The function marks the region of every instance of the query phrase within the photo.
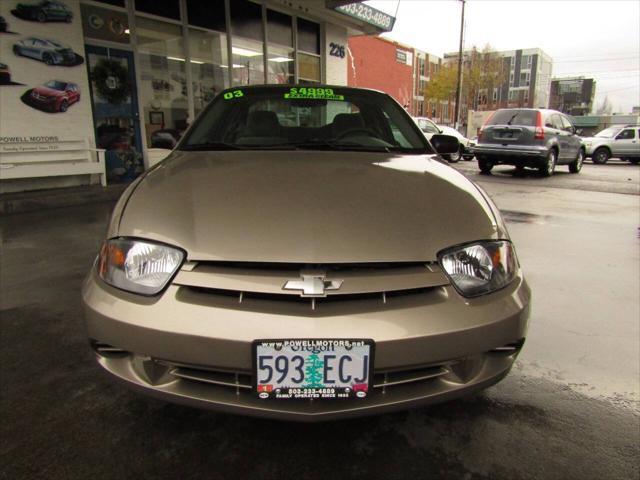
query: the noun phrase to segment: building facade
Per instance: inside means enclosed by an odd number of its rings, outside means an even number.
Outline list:
[[[566,114],[574,116],[583,116],[587,115],[592,111],[595,92],[596,83],[594,79],[581,77],[572,77],[568,78],[560,78],[552,79],[550,90],[550,99],[549,108],[561,111]]]
[[[348,39],[348,85],[354,87],[369,88],[382,91],[392,96],[404,107],[411,112],[413,107],[414,97],[414,48],[381,37],[363,36],[353,36]]]
[[[129,182],[148,166],[148,155],[154,148],[170,146],[217,93],[230,86],[272,83],[347,84],[347,36],[380,33],[393,27],[392,17],[376,14],[377,24],[342,5],[350,2],[263,0],[54,0],[45,8],[32,1],[1,0],[0,14],[8,24],[7,32],[0,32],[0,61],[3,65],[0,87],[0,192],[72,186],[98,182],[98,178],[80,159],[81,153],[98,158],[97,151],[102,151],[108,182]]]

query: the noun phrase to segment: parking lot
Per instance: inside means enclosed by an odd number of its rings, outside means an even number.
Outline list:
[[[571,175],[561,166],[552,178],[543,178],[533,172],[517,176],[513,167],[497,167],[491,176],[479,175],[475,162],[462,162],[454,166],[482,185],[503,211],[534,296],[528,341],[511,374],[502,382],[478,395],[422,409],[340,422],[309,424],[284,423],[225,415],[169,404],[139,395],[111,382],[95,363],[84,334],[79,290],[103,237],[112,204],[96,204],[0,217],[2,240],[0,351],[1,477],[7,479],[216,478],[332,478],[587,479],[631,479],[640,476],[640,339],[639,167],[614,161],[604,166],[586,163],[581,174]]]

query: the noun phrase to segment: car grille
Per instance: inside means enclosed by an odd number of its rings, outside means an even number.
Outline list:
[[[178,274],[173,283],[181,287],[177,300],[196,303],[205,297],[223,307],[241,309],[250,309],[262,306],[272,308],[280,305],[284,308],[292,308],[300,310],[316,311],[326,307],[366,302],[382,306],[393,302],[414,300],[434,292],[437,288],[450,283],[436,263],[388,263],[315,265],[212,262],[195,264],[190,264]],[[301,290],[289,290],[284,288],[286,282],[300,280],[304,272],[321,272],[328,281],[334,280],[342,282],[338,288],[325,290],[322,296],[303,296]]]

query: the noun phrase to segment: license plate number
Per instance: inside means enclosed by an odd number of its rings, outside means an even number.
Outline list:
[[[256,340],[253,344],[254,372],[254,385],[256,394],[263,399],[318,399],[365,398],[370,392],[371,386],[374,345],[373,340],[363,339],[287,339],[283,340]]]

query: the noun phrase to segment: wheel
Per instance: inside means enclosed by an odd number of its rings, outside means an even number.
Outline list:
[[[63,100],[60,105],[59,110],[61,112],[66,112],[68,108],[68,104],[67,100]]]
[[[472,161],[474,159],[474,155],[470,154],[472,155],[463,155],[463,159],[466,161]]]
[[[45,13],[41,11],[37,15],[37,20],[40,22],[46,22],[47,18]]]
[[[606,148],[602,147],[600,147],[593,153],[592,158],[592,159],[595,164],[604,164],[608,161],[610,157],[610,153],[609,152]]]
[[[444,158],[450,163],[455,163],[459,162],[462,157],[461,150],[459,147],[458,151],[452,154],[443,155]]]
[[[555,150],[551,149],[549,152],[543,164],[538,167],[539,172],[544,176],[548,177],[552,176],[555,170],[557,158],[557,154]]]
[[[13,48],[13,53],[18,56],[22,56],[20,48],[16,45],[14,45]]]
[[[636,165],[640,164],[640,158],[630,158],[628,159],[631,164]]]
[[[569,164],[569,169],[570,173],[579,173],[582,167],[584,161],[585,155],[584,150],[580,148],[578,154],[576,158],[573,162]]]
[[[52,56],[48,53],[45,53],[43,56],[43,60],[45,64],[50,65],[54,65],[54,61]]]
[[[491,171],[494,165],[493,164],[490,160],[484,159],[478,159],[478,165],[481,172],[481,173],[485,174],[489,174]]]

